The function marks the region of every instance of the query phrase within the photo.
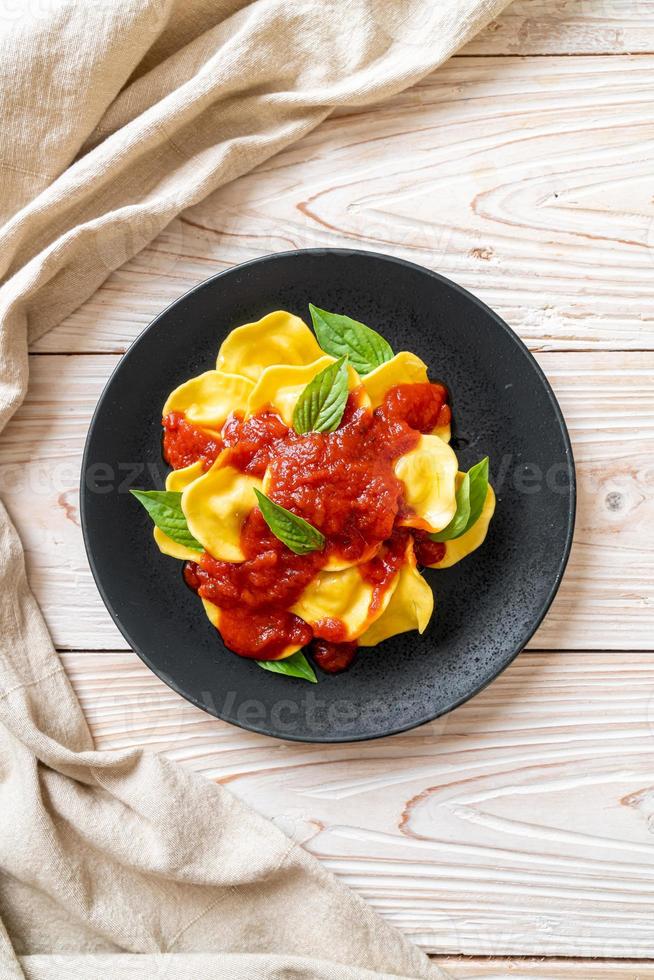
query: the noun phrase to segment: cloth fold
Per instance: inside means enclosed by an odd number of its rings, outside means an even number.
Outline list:
[[[28,345],[78,307],[116,268],[152,240],[179,212],[308,132],[336,108],[369,104],[396,93],[434,69],[506,5],[507,0],[194,0],[55,0],[0,14],[0,430],[22,402],[28,383]],[[0,509],[0,976],[6,980],[48,977],[308,977],[321,979],[442,976],[423,954],[281,832],[224,790],[161,757],[137,750],[98,752],[27,583],[20,542],[4,509]]]

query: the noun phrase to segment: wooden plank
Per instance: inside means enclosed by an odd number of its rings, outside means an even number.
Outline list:
[[[457,980],[522,980],[605,980],[646,980],[654,977],[654,963],[643,960],[620,961],[616,960],[573,959],[569,960],[520,958],[516,959],[435,957],[435,962]]]
[[[551,956],[650,957],[654,955],[654,875],[652,758],[654,663],[648,653],[525,653],[483,693],[453,713],[415,731],[378,741],[353,745],[301,745],[258,736],[217,721],[187,703],[163,685],[130,653],[74,652],[62,656],[100,749],[142,746],[162,753],[225,785],[297,839],[401,929],[430,952],[495,956]],[[531,971],[526,976],[566,976]],[[457,976],[497,975],[458,971]]]
[[[570,427],[579,474],[579,502],[576,537],[571,562],[558,597],[532,644],[532,648],[623,649],[652,649],[654,634],[653,574],[651,556],[654,539],[654,488],[651,477],[654,460],[654,354],[604,354],[546,353],[538,356],[555,389]],[[118,360],[114,356],[32,356],[32,383],[25,403],[0,440],[0,490],[25,543],[30,579],[56,643],[63,648],[119,649],[126,647],[103,606],[90,575],[79,528],[78,487],[82,448],[92,411],[106,379]]]
[[[548,0],[514,0],[504,12],[483,31],[464,49],[463,53],[481,55],[534,55],[573,54],[588,55],[629,53],[634,54],[654,51],[654,5],[651,0],[557,0],[556,4]]]
[[[654,345],[652,250],[654,219],[651,179],[654,56],[582,58],[455,58],[420,85],[379,107],[337,115],[291,148],[221,190],[174,221],[154,243],[112,275],[86,304],[36,344],[35,351],[122,351],[143,326],[170,301],[201,280],[234,264],[274,251],[317,246],[345,246],[389,252],[438,270],[469,288],[500,312],[533,349],[652,349]]]

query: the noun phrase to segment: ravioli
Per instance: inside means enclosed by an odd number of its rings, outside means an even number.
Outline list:
[[[185,467],[176,470],[172,470],[167,476],[165,483],[166,490],[174,492],[181,492],[205,472],[202,459],[197,461]]]
[[[250,396],[248,404],[248,414],[253,415],[268,406],[274,408],[287,426],[292,427],[293,412],[299,396],[308,383],[318,374],[336,360],[328,355],[324,355],[315,361],[304,365],[273,365],[263,371]],[[361,380],[356,371],[349,365],[348,374],[348,383],[350,391],[360,386]],[[361,405],[368,404],[368,397],[362,392]]]
[[[355,646],[372,647],[399,633],[425,630],[433,612],[434,596],[417,567],[414,536],[408,532],[388,543],[391,528],[437,533],[448,525],[457,511],[456,491],[464,477],[449,442],[450,424],[416,435],[415,449],[400,455],[406,447],[406,427],[397,422],[403,412],[417,429],[428,430],[442,395],[418,386],[429,384],[427,364],[410,351],[401,351],[362,377],[348,363],[348,388],[365,412],[346,418],[347,430],[334,436],[285,432],[277,419],[261,418],[252,424],[223,426],[232,415],[251,420],[270,408],[291,430],[297,400],[315,376],[337,360],[321,349],[308,324],[293,314],[279,310],[232,330],[218,351],[216,366],[179,386],[169,395],[162,413],[181,413],[191,425],[177,427],[173,449],[165,442],[165,453],[171,461],[197,459],[193,464],[168,474],[165,489],[181,494],[181,507],[189,530],[207,554],[222,562],[245,563],[241,542],[243,525],[257,505],[254,489],[262,490],[274,501],[277,489],[292,510],[285,515],[272,508],[265,521],[284,546],[269,560],[266,530],[260,540],[265,577],[247,563],[237,570],[247,602],[239,599],[233,612],[202,598],[208,620],[220,631],[228,647],[246,657],[269,649],[281,650],[280,661],[301,649],[295,638],[327,640],[316,653],[316,661],[323,671],[340,670]],[[495,495],[489,486],[480,518],[466,534],[445,543],[445,557],[432,568],[449,568],[482,544],[495,508]],[[343,316],[323,312],[327,332],[321,336],[329,350],[350,349],[354,357],[361,345],[374,344],[374,333],[354,321],[343,334]],[[183,561],[198,561],[202,553],[177,543],[156,526],[153,535],[161,552]],[[222,445],[222,435],[229,443],[209,469],[201,430]],[[324,398],[337,399],[339,411],[343,409],[344,391],[310,392],[316,414]],[[394,412],[374,413],[392,388],[407,386],[393,402]],[[355,563],[340,556],[344,543],[359,541],[362,555]],[[311,529],[323,533],[325,550],[305,564],[300,552],[324,543]],[[145,503],[152,519],[170,530],[165,510]],[[269,462],[263,479],[242,471]],[[293,521],[294,501],[300,501],[305,522]],[[188,583],[199,591],[202,575],[187,574]],[[391,574],[382,589],[366,579]],[[283,668],[290,673],[299,670],[296,663]],[[304,587],[293,606],[285,605]],[[376,554],[379,561],[366,567]],[[294,551],[295,533],[300,546]]]
[[[445,542],[446,551],[443,560],[429,567],[438,568],[447,568],[457,563],[478,548],[485,541],[490,521],[494,513],[496,500],[493,488],[489,485],[485,501],[480,516],[470,529],[459,537]],[[459,473],[457,480],[457,486],[464,474]]]
[[[441,439],[443,442],[448,443],[451,441],[451,426],[448,422],[448,424],[435,427],[432,433],[434,435]]]
[[[379,618],[369,626],[359,639],[359,645],[367,647],[376,645],[388,638],[397,634],[417,629],[419,633],[423,633],[432,615],[434,602],[432,589],[417,569],[412,541],[407,544],[406,560],[399,570],[397,583],[386,609]]]
[[[211,370],[193,378],[176,388],[167,399],[163,409],[164,416],[174,412],[182,413],[189,421],[197,425],[220,430],[228,417],[234,412],[244,412],[253,387],[253,382],[242,376],[215,370]]]
[[[340,620],[346,628],[346,640],[354,640],[363,633],[367,626],[383,613],[391,598],[398,579],[398,574],[386,589],[379,607],[375,611],[370,608],[373,595],[373,586],[364,580],[358,567],[354,566],[340,571],[320,570],[305,589],[300,598],[291,608],[292,612],[314,628],[323,620]]]
[[[161,553],[179,560],[186,561],[198,561],[201,552],[189,548],[173,540],[160,529],[155,526],[153,530],[153,537]]]
[[[277,364],[294,365],[310,364],[324,355],[309,327],[298,317],[284,311],[275,311],[254,322],[233,329],[220,347],[216,365],[218,371],[237,374],[256,382],[266,367]]]
[[[376,542],[368,548],[355,560],[338,556],[338,554],[331,553],[328,557],[324,569],[327,571],[340,571],[352,567],[363,564],[373,559],[382,547],[383,542]],[[262,483],[262,489],[264,494],[271,497],[271,486],[272,480],[270,467],[268,467],[265,472]]]
[[[181,503],[189,529],[193,535],[214,558],[230,562],[239,562],[245,559],[240,544],[240,536],[243,523],[256,504],[253,488],[261,489],[262,483],[259,478],[241,472],[229,465],[221,465],[222,456],[220,455],[210,470],[204,475],[190,483],[183,492]]]
[[[386,392],[391,388],[401,384],[424,383],[428,382],[427,367],[421,359],[409,351],[401,351],[390,360],[384,363],[365,376],[363,383],[370,397],[372,408],[376,408],[383,402]]]
[[[221,632],[221,617],[222,611],[219,606],[204,598],[200,598],[206,614],[213,626]],[[281,660],[286,658],[301,649],[301,645],[297,644],[292,644],[287,647],[276,657],[269,658],[273,660]]]
[[[339,557],[337,554],[330,554],[324,567],[328,571],[339,571],[364,564],[375,558],[383,546],[382,542],[369,546],[356,560]]]
[[[435,435],[422,435],[415,448],[398,459],[394,468],[396,476],[403,482],[405,501],[413,512],[397,522],[402,526],[412,527],[432,532],[439,531],[446,527],[456,513],[456,479],[458,467],[456,456],[450,446]]]
[[[155,525],[153,535],[156,543],[162,553],[174,558],[185,561],[197,561],[200,553],[174,541],[159,528]],[[192,482],[204,473],[203,462],[199,460],[187,467],[171,471],[166,478],[165,486],[166,490],[174,492],[181,492]]]
[[[385,394],[390,388],[404,384],[425,383],[429,381],[426,364],[416,355],[408,351],[400,351],[389,361],[381,365],[365,376],[363,383],[371,401],[371,405],[373,409],[382,404]],[[432,434],[436,435],[444,441],[449,443],[451,436],[451,428],[448,424],[435,427]]]

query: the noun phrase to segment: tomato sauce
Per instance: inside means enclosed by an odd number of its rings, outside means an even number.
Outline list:
[[[358,645],[356,641],[344,642],[334,642],[321,639],[315,639],[311,647],[314,660],[321,669],[328,673],[339,673],[347,669],[352,663],[358,651]]]
[[[190,465],[197,461],[202,460],[204,471],[209,469],[223,448],[222,439],[215,433],[199,428],[191,423],[180,413],[171,413],[163,418],[162,423],[164,428],[163,443],[163,455],[166,462],[174,469],[179,469]]]
[[[185,568],[185,580],[201,597],[214,603],[221,608],[220,631],[227,646],[240,655],[261,660],[276,659],[290,645],[306,645],[314,635],[311,628],[288,610],[298,599],[325,560],[323,553],[313,552],[307,555],[296,555],[283,545],[269,530],[258,508],[254,508],[245,520],[241,536],[241,545],[246,560],[240,563],[221,561],[204,552],[198,563],[188,562]]]
[[[164,454],[171,466],[186,465],[200,457],[206,469],[221,450],[226,450],[224,461],[240,471],[261,477],[268,470],[267,493],[275,502],[301,516],[326,536],[325,550],[298,557],[288,549],[271,533],[256,507],[244,522],[240,540],[246,561],[239,563],[222,562],[205,553],[199,561],[186,564],[185,576],[188,585],[221,609],[220,631],[226,645],[240,655],[261,660],[275,659],[290,645],[304,646],[315,636],[314,659],[325,671],[343,670],[351,661],[357,644],[348,643],[341,621],[326,620],[311,627],[288,611],[321,567],[333,556],[360,564],[362,577],[373,585],[372,612],[379,608],[386,590],[405,559],[410,530],[396,527],[397,517],[406,513],[402,484],[394,474],[394,461],[415,447],[421,435],[451,421],[446,389],[440,384],[403,384],[388,390],[382,404],[372,412],[360,406],[359,392],[351,392],[340,427],[334,432],[298,434],[286,426],[274,411],[264,411],[247,420],[233,414],[222,429],[219,449],[215,438],[174,415],[165,418]],[[421,563],[429,554],[429,539],[423,536]]]
[[[382,603],[384,595],[392,580],[404,562],[410,533],[408,529],[400,528],[395,528],[390,538],[382,544],[377,554],[369,561],[361,566],[362,578],[373,586],[373,594],[370,607],[372,613],[377,611]]]
[[[414,530],[414,551],[418,565],[427,566],[436,564],[444,558],[446,551],[446,544],[443,542],[436,542],[431,540],[427,532],[420,530]]]
[[[425,383],[401,384],[390,389],[386,394],[383,405],[385,415],[403,420],[408,426],[423,433],[431,433],[435,427],[449,424],[451,420],[451,410],[447,402],[447,390],[442,384],[425,382]]]

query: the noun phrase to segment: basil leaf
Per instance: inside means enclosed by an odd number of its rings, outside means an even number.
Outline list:
[[[487,496],[489,481],[489,458],[487,456],[469,470],[468,474],[470,478],[470,515],[468,523],[468,528],[472,527],[480,517]]]
[[[456,538],[464,533],[468,525],[470,514],[470,478],[467,473],[456,492],[456,511],[454,516],[448,525],[442,531],[429,534],[430,539],[434,541],[442,542]]]
[[[306,658],[302,651],[298,651],[294,654],[281,660],[255,661],[260,667],[273,672],[301,678],[312,683],[318,683],[314,670]]]
[[[480,517],[488,491],[489,459],[485,457],[468,471],[458,489],[456,495],[457,509],[453,518],[446,528],[441,531],[429,535],[431,540],[441,542],[456,539],[472,527]]]
[[[388,342],[375,331],[361,323],[347,316],[328,312],[309,304],[313,324],[317,339],[323,350],[335,357],[347,355],[356,371],[361,375],[365,375],[393,358],[393,351]]]
[[[300,435],[311,431],[322,432],[330,432],[335,430],[341,421],[348,398],[348,376],[347,355],[344,355],[313,378],[300,394],[293,413],[293,427]]]
[[[326,543],[323,535],[307,521],[274,502],[257,489],[253,488],[256,495],[259,507],[266,523],[275,536],[287,546],[290,550],[299,555],[322,549]]]
[[[188,527],[186,519],[181,507],[181,493],[169,491],[154,491],[129,490],[148,512],[155,525],[174,541],[191,549],[200,552],[204,551],[203,547],[191,533]]]

